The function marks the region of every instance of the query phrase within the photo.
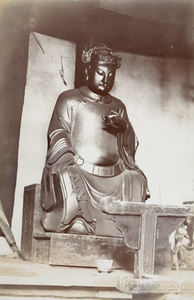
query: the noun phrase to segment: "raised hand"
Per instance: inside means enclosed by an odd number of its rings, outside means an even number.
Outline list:
[[[113,114],[109,114],[108,116],[103,116],[103,129],[106,130],[111,133],[114,134],[114,133],[123,132],[126,130],[127,126],[127,121],[117,113]]]

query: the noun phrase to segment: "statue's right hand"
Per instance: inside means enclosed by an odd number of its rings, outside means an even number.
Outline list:
[[[51,173],[53,174],[58,172],[61,167],[66,166],[73,165],[75,163],[74,158],[74,157],[73,153],[69,152],[67,153],[66,153],[59,158],[56,162],[49,166],[50,169],[51,167]]]

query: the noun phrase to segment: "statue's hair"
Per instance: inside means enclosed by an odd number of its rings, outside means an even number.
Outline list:
[[[114,51],[110,48],[105,47],[107,46],[97,46],[92,48],[87,51],[83,50],[82,57],[82,59],[83,63],[88,64],[91,62],[99,62],[103,64],[110,64],[115,66],[115,68],[119,68],[121,65],[121,57],[119,57],[119,53],[115,51]]]

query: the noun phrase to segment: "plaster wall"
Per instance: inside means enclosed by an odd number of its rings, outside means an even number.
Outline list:
[[[122,59],[122,65],[117,73],[117,77],[113,92],[115,96],[123,100],[127,107],[129,118],[134,128],[140,143],[136,156],[136,161],[139,166],[145,173],[148,179],[151,196],[149,202],[163,204],[181,204],[185,201],[194,201],[194,174],[193,170],[194,162],[194,87],[193,83],[194,75],[194,64],[193,60],[189,60],[171,59],[141,56],[125,53],[121,53]]]

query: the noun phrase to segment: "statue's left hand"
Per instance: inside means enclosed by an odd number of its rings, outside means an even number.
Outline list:
[[[126,130],[127,126],[127,121],[123,118],[119,116],[104,116],[103,118],[104,122],[103,125],[103,129],[108,131],[109,132],[113,133],[116,132],[124,132]]]

